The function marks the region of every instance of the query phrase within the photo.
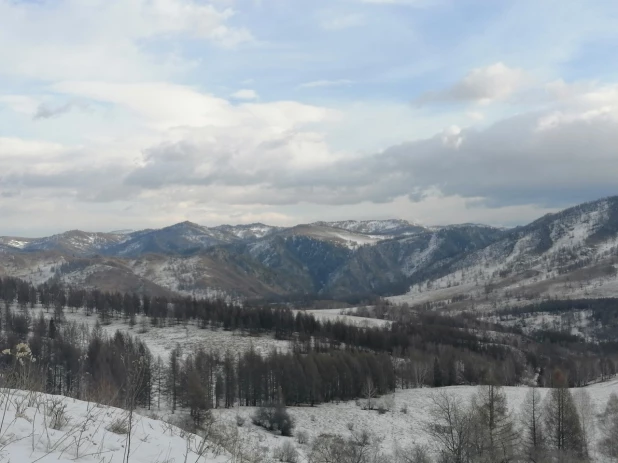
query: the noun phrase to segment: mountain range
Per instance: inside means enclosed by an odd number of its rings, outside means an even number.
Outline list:
[[[573,207],[541,218],[525,226],[507,229],[475,224],[427,227],[401,220],[319,222],[288,227],[277,227],[261,224],[207,227],[190,222],[184,222],[160,229],[95,233],[74,230],[45,238],[0,237],[0,275],[16,276],[38,283],[54,280],[85,287],[156,294],[180,293],[202,297],[227,296],[249,298],[301,298],[308,297],[354,299],[372,295],[393,296],[398,302],[484,306],[507,300],[513,302],[565,295],[604,295],[618,289],[616,266],[618,262],[618,197],[611,197]]]

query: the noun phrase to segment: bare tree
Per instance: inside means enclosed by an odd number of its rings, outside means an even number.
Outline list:
[[[609,398],[605,409],[600,418],[601,441],[599,445],[601,453],[611,458],[615,461],[618,461],[618,396],[616,393],[612,393]]]
[[[431,463],[432,461],[430,457],[428,449],[424,446],[419,445],[415,445],[408,448],[400,449],[399,448],[395,450],[395,458],[397,463]]]
[[[586,456],[582,428],[576,406],[570,391],[567,386],[567,382],[561,372],[558,371],[554,373],[554,381],[555,387],[550,390],[544,409],[544,420],[548,447],[563,460],[571,455],[582,458]]]
[[[595,429],[596,414],[595,405],[589,393],[586,389],[578,389],[573,395],[581,425],[583,445],[585,454],[589,453],[591,440],[594,435]]]
[[[374,406],[374,399],[377,394],[377,389],[374,385],[372,378],[368,375],[362,390],[363,397],[365,398],[365,406],[367,410],[373,410]]]
[[[511,461],[515,458],[517,434],[509,410],[506,396],[501,387],[494,385],[480,386],[477,394],[472,401],[472,410],[474,414],[473,438],[474,444],[475,462],[502,463]]]
[[[527,459],[531,461],[538,461],[543,453],[545,444],[545,437],[543,431],[543,409],[541,405],[541,395],[537,387],[530,387],[527,393],[522,406],[520,418],[523,429],[522,441],[524,454]]]
[[[133,426],[134,411],[136,407],[138,397],[143,390],[144,386],[144,380],[146,369],[146,360],[143,356],[138,358],[133,358],[123,359],[127,373],[126,384],[126,390],[125,407],[128,411],[127,423],[128,427],[127,438],[123,459],[123,463],[129,463],[129,459],[131,454],[131,441]]]
[[[441,456],[441,461],[445,463],[466,463],[469,459],[470,443],[473,420],[469,409],[462,407],[458,398],[451,395],[444,391],[440,391],[432,397],[431,421],[427,423],[427,432],[434,440],[438,451]]]

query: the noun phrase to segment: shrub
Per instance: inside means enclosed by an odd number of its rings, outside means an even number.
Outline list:
[[[294,421],[283,404],[267,404],[267,405],[260,407],[255,413],[252,418],[253,423],[270,431],[280,431],[282,436],[291,436],[294,425]]]
[[[308,443],[309,441],[309,436],[307,432],[308,431],[297,431],[296,434],[297,441],[300,445],[304,445]]]
[[[280,461],[286,463],[297,463],[299,458],[298,452],[294,446],[290,441],[285,441],[280,447],[276,449],[274,453],[274,457]]]
[[[402,462],[409,463],[431,463],[431,459],[427,447],[418,445],[416,445],[409,448],[401,450],[397,450],[396,455],[397,459]]]
[[[126,416],[122,416],[115,419],[110,423],[106,429],[111,432],[117,434],[122,435],[128,433],[128,421]]]
[[[52,398],[46,402],[46,413],[49,418],[49,427],[53,429],[58,430],[62,429],[64,426],[68,424],[69,420],[68,416],[66,414],[66,405],[64,404],[62,399]]]
[[[353,433],[352,436],[346,439],[338,435],[334,435],[324,434],[317,437],[312,444],[309,456],[309,460],[313,463],[346,463],[350,462],[359,463],[365,463],[392,460],[384,460],[384,456],[380,455],[378,450],[377,443],[368,433],[364,432]]]

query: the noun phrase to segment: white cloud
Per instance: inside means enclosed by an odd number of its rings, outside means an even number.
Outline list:
[[[85,79],[105,79],[124,80],[156,75],[167,75],[189,65],[175,51],[153,53],[147,42],[155,39],[194,38],[227,47],[231,47],[253,40],[249,30],[231,27],[229,23],[234,14],[233,10],[217,8],[212,5],[190,0],[95,0],[91,1],[67,0],[56,2],[18,2],[0,0],[0,43],[12,45],[0,47],[0,75],[5,74],[42,80]]]
[[[30,115],[30,116],[35,114],[39,106],[39,101],[35,98],[31,96],[25,95],[0,95],[0,105],[6,105],[14,111],[21,114]]]
[[[431,6],[437,4],[442,0],[360,0],[361,3],[383,5],[404,5],[418,7],[422,7]]]
[[[347,86],[355,83],[351,80],[345,79],[339,79],[337,80],[318,80],[304,83],[298,86],[301,88],[315,88],[326,87]]]
[[[470,111],[466,112],[466,114],[467,117],[474,121],[481,121],[485,119],[485,115],[481,112],[475,111]]]
[[[460,147],[464,140],[462,133],[462,129],[459,127],[454,125],[447,128],[443,131],[441,139],[444,146],[450,147],[456,149]]]
[[[255,90],[249,89],[242,89],[235,92],[231,95],[232,98],[238,100],[255,100],[259,98],[259,96]]]
[[[509,67],[499,62],[485,67],[473,69],[460,81],[445,90],[428,92],[422,95],[414,101],[419,104],[434,103],[471,102],[482,104],[487,104],[508,98],[528,82],[528,77],[523,70]]]
[[[330,17],[322,20],[320,24],[323,29],[330,30],[341,30],[364,25],[366,22],[364,15],[357,13],[353,13],[345,15]]]

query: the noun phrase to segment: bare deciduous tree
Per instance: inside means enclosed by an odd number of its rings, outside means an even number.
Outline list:
[[[549,391],[549,395],[546,401],[544,409],[544,420],[547,437],[547,443],[550,450],[564,460],[571,455],[582,458],[586,456],[582,427],[575,403],[569,389],[568,389],[566,380],[560,371],[554,373],[554,383],[555,387]]]
[[[466,463],[469,459],[469,455],[471,435],[473,420],[469,409],[461,405],[459,399],[451,395],[444,391],[440,391],[432,397],[431,421],[427,423],[427,433],[433,438],[442,461],[446,463]]]
[[[368,375],[362,390],[363,397],[365,398],[365,409],[369,410],[373,410],[374,406],[374,399],[377,394],[377,389],[374,385],[372,378]]]
[[[522,405],[521,413],[520,417],[523,430],[522,438],[523,452],[525,457],[531,461],[538,461],[543,453],[545,442],[545,438],[543,430],[543,409],[541,405],[541,395],[537,387],[530,387]]]
[[[605,409],[600,418],[600,428],[602,437],[599,445],[601,453],[615,460],[618,460],[618,396],[616,393],[612,393],[609,398]]]
[[[475,461],[491,463],[502,463],[512,461],[516,454],[516,442],[518,437],[509,410],[506,396],[501,387],[494,385],[481,386],[472,401],[472,408],[474,424],[473,429],[474,453]]]

